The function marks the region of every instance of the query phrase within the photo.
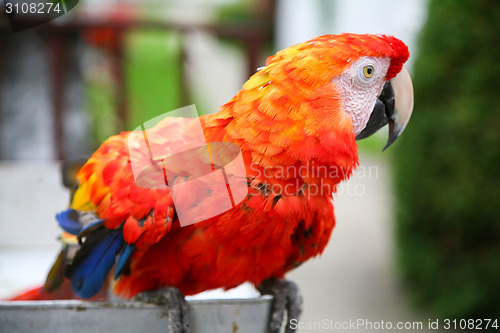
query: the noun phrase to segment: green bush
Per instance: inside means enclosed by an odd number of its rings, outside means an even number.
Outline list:
[[[407,130],[396,145],[395,162],[397,209],[397,238],[399,266],[417,302],[440,317],[455,318],[500,318],[500,91],[500,2],[496,0],[430,0],[428,18],[420,37],[420,43],[413,73],[415,92],[415,110]]]

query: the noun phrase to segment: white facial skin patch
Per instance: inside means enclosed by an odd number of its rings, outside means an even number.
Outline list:
[[[390,63],[390,58],[386,57],[364,57],[353,63],[349,69],[333,80],[333,82],[340,90],[343,110],[352,118],[354,135],[357,136],[366,126],[374,107],[376,101],[382,90],[385,83],[385,79]]]

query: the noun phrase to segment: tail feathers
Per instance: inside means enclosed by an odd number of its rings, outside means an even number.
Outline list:
[[[135,247],[131,246],[126,247],[121,229],[107,229],[95,214],[69,209],[57,215],[57,219],[60,225],[69,237],[64,232],[61,236],[63,247],[47,277],[45,286],[27,291],[11,300],[43,300],[66,299],[105,299],[110,272],[115,263],[116,258],[122,250],[126,254],[121,256],[119,274],[127,271],[129,259]]]
[[[64,280],[64,274],[67,262],[67,254],[69,246],[64,246],[48,274],[46,280],[44,287],[43,287],[46,291],[51,292],[59,288],[59,287]]]
[[[42,293],[43,287],[38,287],[25,292],[10,299],[12,301],[17,301],[36,300],[42,300],[47,298],[43,298]]]
[[[65,280],[60,284],[56,290],[49,291],[43,287],[35,288],[18,295],[10,300],[12,301],[24,301],[49,300],[82,299],[71,289],[71,281],[67,279],[63,279]],[[95,296],[90,299],[95,301],[100,300],[107,300],[107,288],[109,284],[105,283],[102,289]]]

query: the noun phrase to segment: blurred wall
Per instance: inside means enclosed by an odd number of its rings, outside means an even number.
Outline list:
[[[0,65],[0,159],[7,160],[48,160],[57,158],[54,150],[52,94],[52,74],[54,69],[49,35],[30,30],[13,33],[7,30],[2,30],[2,61]],[[65,81],[63,103],[64,114],[63,119],[65,155],[71,160],[88,154],[88,147],[86,138],[88,123],[84,110],[84,94],[81,69],[81,45],[77,39],[72,39],[67,46],[67,56],[64,64],[59,64],[63,69]]]
[[[427,0],[379,0],[375,1],[367,0],[278,0],[277,4],[276,41],[276,48],[281,49],[322,34],[333,34],[345,32],[360,33],[377,33],[393,35],[401,39],[409,46],[411,55],[409,62],[410,66],[415,56],[416,37],[426,17]]]

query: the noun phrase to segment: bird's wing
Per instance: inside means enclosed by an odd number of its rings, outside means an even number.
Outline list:
[[[199,118],[166,118],[153,127],[139,131],[124,132],[105,141],[81,169],[78,174],[78,186],[72,198],[70,208],[57,216],[58,221],[67,235],[74,235],[74,240],[65,242],[65,250],[68,254],[68,260],[57,263],[46,281],[61,281],[58,277],[62,272],[72,281],[73,289],[82,297],[90,297],[99,291],[117,258],[115,277],[127,271],[130,258],[136,249],[146,248],[158,242],[170,230],[180,227],[174,204],[174,196],[171,189],[173,185],[182,189],[181,193],[192,193],[176,203],[184,211],[189,213],[192,220],[200,219],[196,214],[203,214],[202,210],[196,208],[201,196],[207,196],[206,189],[194,179],[213,170]],[[72,254],[67,248],[77,248]],[[213,194],[211,200],[218,200]],[[56,265],[61,265],[66,268],[62,269]],[[47,287],[54,289],[54,284]]]

